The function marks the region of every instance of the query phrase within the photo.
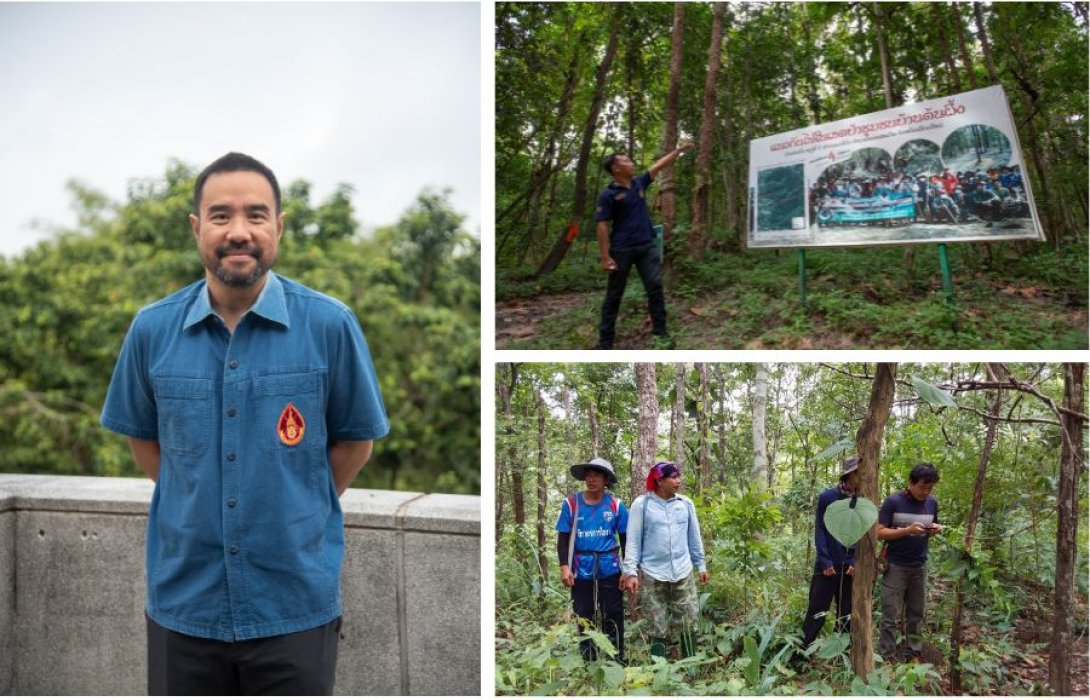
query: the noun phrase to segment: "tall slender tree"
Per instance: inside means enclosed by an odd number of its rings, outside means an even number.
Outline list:
[[[710,225],[708,210],[711,180],[711,164],[715,143],[715,100],[719,74],[724,21],[728,3],[719,2],[714,4],[712,30],[708,53],[708,65],[704,88],[704,95],[699,144],[696,167],[696,181],[693,192],[692,223],[688,241],[688,252],[691,257],[697,258],[704,252],[708,241],[707,229]]]
[[[879,502],[879,459],[885,428],[888,421],[894,396],[897,367],[896,363],[879,363],[876,368],[866,416],[856,435],[856,448],[860,461],[859,467],[860,483],[857,493],[875,503]],[[857,545],[852,597],[851,658],[853,670],[858,677],[865,679],[874,669],[872,606],[872,594],[876,573],[876,531],[873,526]]]

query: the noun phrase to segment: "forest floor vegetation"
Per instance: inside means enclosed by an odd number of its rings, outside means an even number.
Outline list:
[[[904,247],[807,251],[806,304],[799,298],[798,257],[793,251],[710,252],[698,263],[667,269],[664,274],[671,334],[681,349],[841,349],[858,348],[1087,349],[1087,271],[1085,244],[1080,255],[1042,245],[1004,243],[992,245],[990,260],[974,245],[950,246],[955,309],[946,304],[935,246],[918,246],[913,266],[906,268]],[[497,273],[496,344],[505,349],[587,349],[596,344],[599,310],[606,282],[593,251],[576,249],[558,271],[535,279],[529,266]],[[634,274],[629,280],[617,327],[616,349],[649,348],[652,335],[642,286]]]

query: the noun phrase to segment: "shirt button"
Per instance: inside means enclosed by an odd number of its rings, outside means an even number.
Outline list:
[[[236,503],[237,503],[236,499],[232,498],[229,498],[227,502],[228,507],[232,508],[235,507]]]
[[[232,555],[236,555],[239,551],[239,547],[236,545],[232,545],[229,550]]]
[[[235,369],[237,368],[239,364],[238,360],[231,360],[229,364],[230,369]]]
[[[236,456],[235,452],[228,452],[226,456],[228,461],[235,461],[236,457]]]
[[[228,417],[234,417],[236,414],[236,409],[232,407],[227,410],[227,413]]]

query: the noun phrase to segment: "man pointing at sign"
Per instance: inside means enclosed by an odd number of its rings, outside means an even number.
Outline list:
[[[596,209],[597,233],[602,267],[609,275],[606,296],[601,308],[598,349],[612,349],[616,320],[630,270],[635,266],[646,291],[656,345],[669,347],[670,341],[667,333],[665,300],[661,277],[661,256],[654,242],[655,235],[646,201],[646,191],[658,173],[671,164],[683,153],[694,146],[687,141],[658,160],[644,174],[634,177],[634,163],[628,155],[616,153],[608,156],[603,162],[603,167],[614,179],[598,197]]]

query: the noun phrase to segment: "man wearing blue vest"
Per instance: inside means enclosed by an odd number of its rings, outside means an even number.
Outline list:
[[[921,630],[925,607],[928,547],[929,538],[943,530],[938,521],[938,503],[931,493],[940,476],[933,464],[922,462],[910,471],[908,487],[887,497],[880,507],[877,528],[877,539],[886,542],[889,567],[883,577],[881,593],[882,617],[880,626],[879,653],[889,662],[897,651],[897,632],[902,612],[906,623],[906,645],[910,656],[918,656],[922,650]]]
[[[612,154],[603,161],[603,167],[614,179],[598,197],[596,208],[597,233],[602,267],[608,274],[607,293],[601,308],[598,349],[612,349],[616,321],[630,269],[635,266],[645,289],[656,344],[668,348],[670,343],[667,331],[665,299],[661,276],[661,257],[654,241],[655,235],[646,201],[646,192],[656,175],[694,145],[685,141],[681,146],[662,157],[640,176],[634,178],[634,163],[627,154]]]
[[[624,664],[624,607],[621,586],[621,564],[625,543],[628,512],[623,503],[606,489],[616,483],[614,467],[603,458],[595,458],[586,463],[573,465],[570,469],[571,475],[587,484],[584,491],[571,494],[562,505],[556,528],[558,534],[557,547],[562,583],[571,589],[574,613],[579,619],[579,631],[583,630],[582,620],[600,620],[596,624],[610,639],[617,651],[617,660]],[[584,660],[597,659],[597,648],[591,640],[581,640],[580,650]]]
[[[272,170],[249,156],[231,152],[209,165],[196,179],[190,224],[206,273],[204,279],[138,311],[124,342],[102,412],[101,425],[128,437],[136,463],[156,484],[149,511],[147,539],[147,595],[148,693],[153,695],[256,694],[332,694],[341,614],[339,582],[344,545],[344,524],[339,498],[369,458],[374,441],[390,430],[369,351],[356,317],[343,303],[271,273],[284,225],[279,186]]]

